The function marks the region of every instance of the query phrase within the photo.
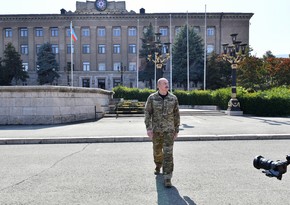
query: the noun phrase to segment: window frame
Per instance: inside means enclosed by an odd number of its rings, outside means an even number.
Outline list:
[[[98,54],[105,54],[106,52],[106,45],[104,44],[99,44],[98,47]]]
[[[29,51],[28,53],[28,45],[26,44],[21,44],[20,47],[20,51],[21,55],[28,55]]]
[[[59,35],[59,31],[58,27],[51,27],[50,29],[50,33],[51,37],[58,37]]]
[[[98,27],[98,32],[97,30],[98,37],[105,37],[106,35],[106,28],[104,27]]]
[[[20,28],[20,37],[28,37],[28,29],[26,28]]]
[[[121,27],[117,26],[119,27],[113,27],[113,37],[120,37],[121,35]]]
[[[128,36],[137,36],[137,28],[132,26],[128,28]]]
[[[12,32],[12,28],[5,28],[5,38],[12,38],[13,33]]]
[[[35,28],[35,36],[38,37],[43,37],[44,36],[43,29],[42,27],[39,27]]]
[[[84,61],[83,64],[83,71],[90,71],[90,62],[86,61]]]
[[[83,27],[82,30],[82,36],[85,37],[89,37],[90,35],[90,28],[88,27]]]
[[[83,44],[82,47],[82,53],[85,54],[90,54],[90,45],[88,44]]]
[[[114,44],[113,47],[113,54],[120,54],[121,52],[121,45],[119,44]]]

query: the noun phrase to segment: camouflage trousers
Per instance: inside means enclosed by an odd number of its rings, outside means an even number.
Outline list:
[[[174,165],[173,162],[173,150],[174,138],[173,133],[168,133],[154,132],[152,142],[153,140],[153,151],[154,161],[157,167],[162,167],[163,171],[164,179],[171,179]]]

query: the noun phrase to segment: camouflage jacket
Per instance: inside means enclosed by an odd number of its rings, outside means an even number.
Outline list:
[[[159,94],[158,91],[149,96],[145,105],[145,121],[146,129],[149,130],[153,130],[153,132],[174,132],[178,133],[179,131],[180,119],[179,109],[179,105],[178,100],[176,96],[170,93],[163,99]]]

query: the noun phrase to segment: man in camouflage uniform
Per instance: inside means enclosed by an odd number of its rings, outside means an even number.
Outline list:
[[[156,165],[155,172],[156,175],[160,173],[161,166],[163,170],[164,182],[166,187],[172,187],[171,181],[173,169],[173,149],[174,139],[176,139],[179,131],[180,120],[179,107],[178,100],[176,96],[168,92],[169,88],[168,84],[168,80],[164,78],[160,78],[157,83],[158,87],[158,91],[150,95],[147,100],[145,107],[145,123],[147,131],[147,135],[152,139],[153,145],[153,151],[154,161]]]

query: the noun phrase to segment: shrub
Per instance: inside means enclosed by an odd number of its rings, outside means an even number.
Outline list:
[[[259,116],[290,116],[290,89],[284,86],[285,87],[279,87],[264,91],[253,92],[249,92],[244,89],[240,87],[237,88],[237,97],[241,105],[241,108],[244,113]],[[180,105],[215,105],[219,107],[223,110],[227,109],[229,100],[231,99],[231,88],[223,88],[216,90],[212,91],[208,90],[205,91],[201,90],[193,90],[189,92],[182,90],[175,90],[174,93],[177,97]],[[146,89],[129,88],[120,86],[113,88],[114,93],[114,98],[122,98],[130,100],[146,101],[148,97],[151,93],[155,92],[154,90]]]

